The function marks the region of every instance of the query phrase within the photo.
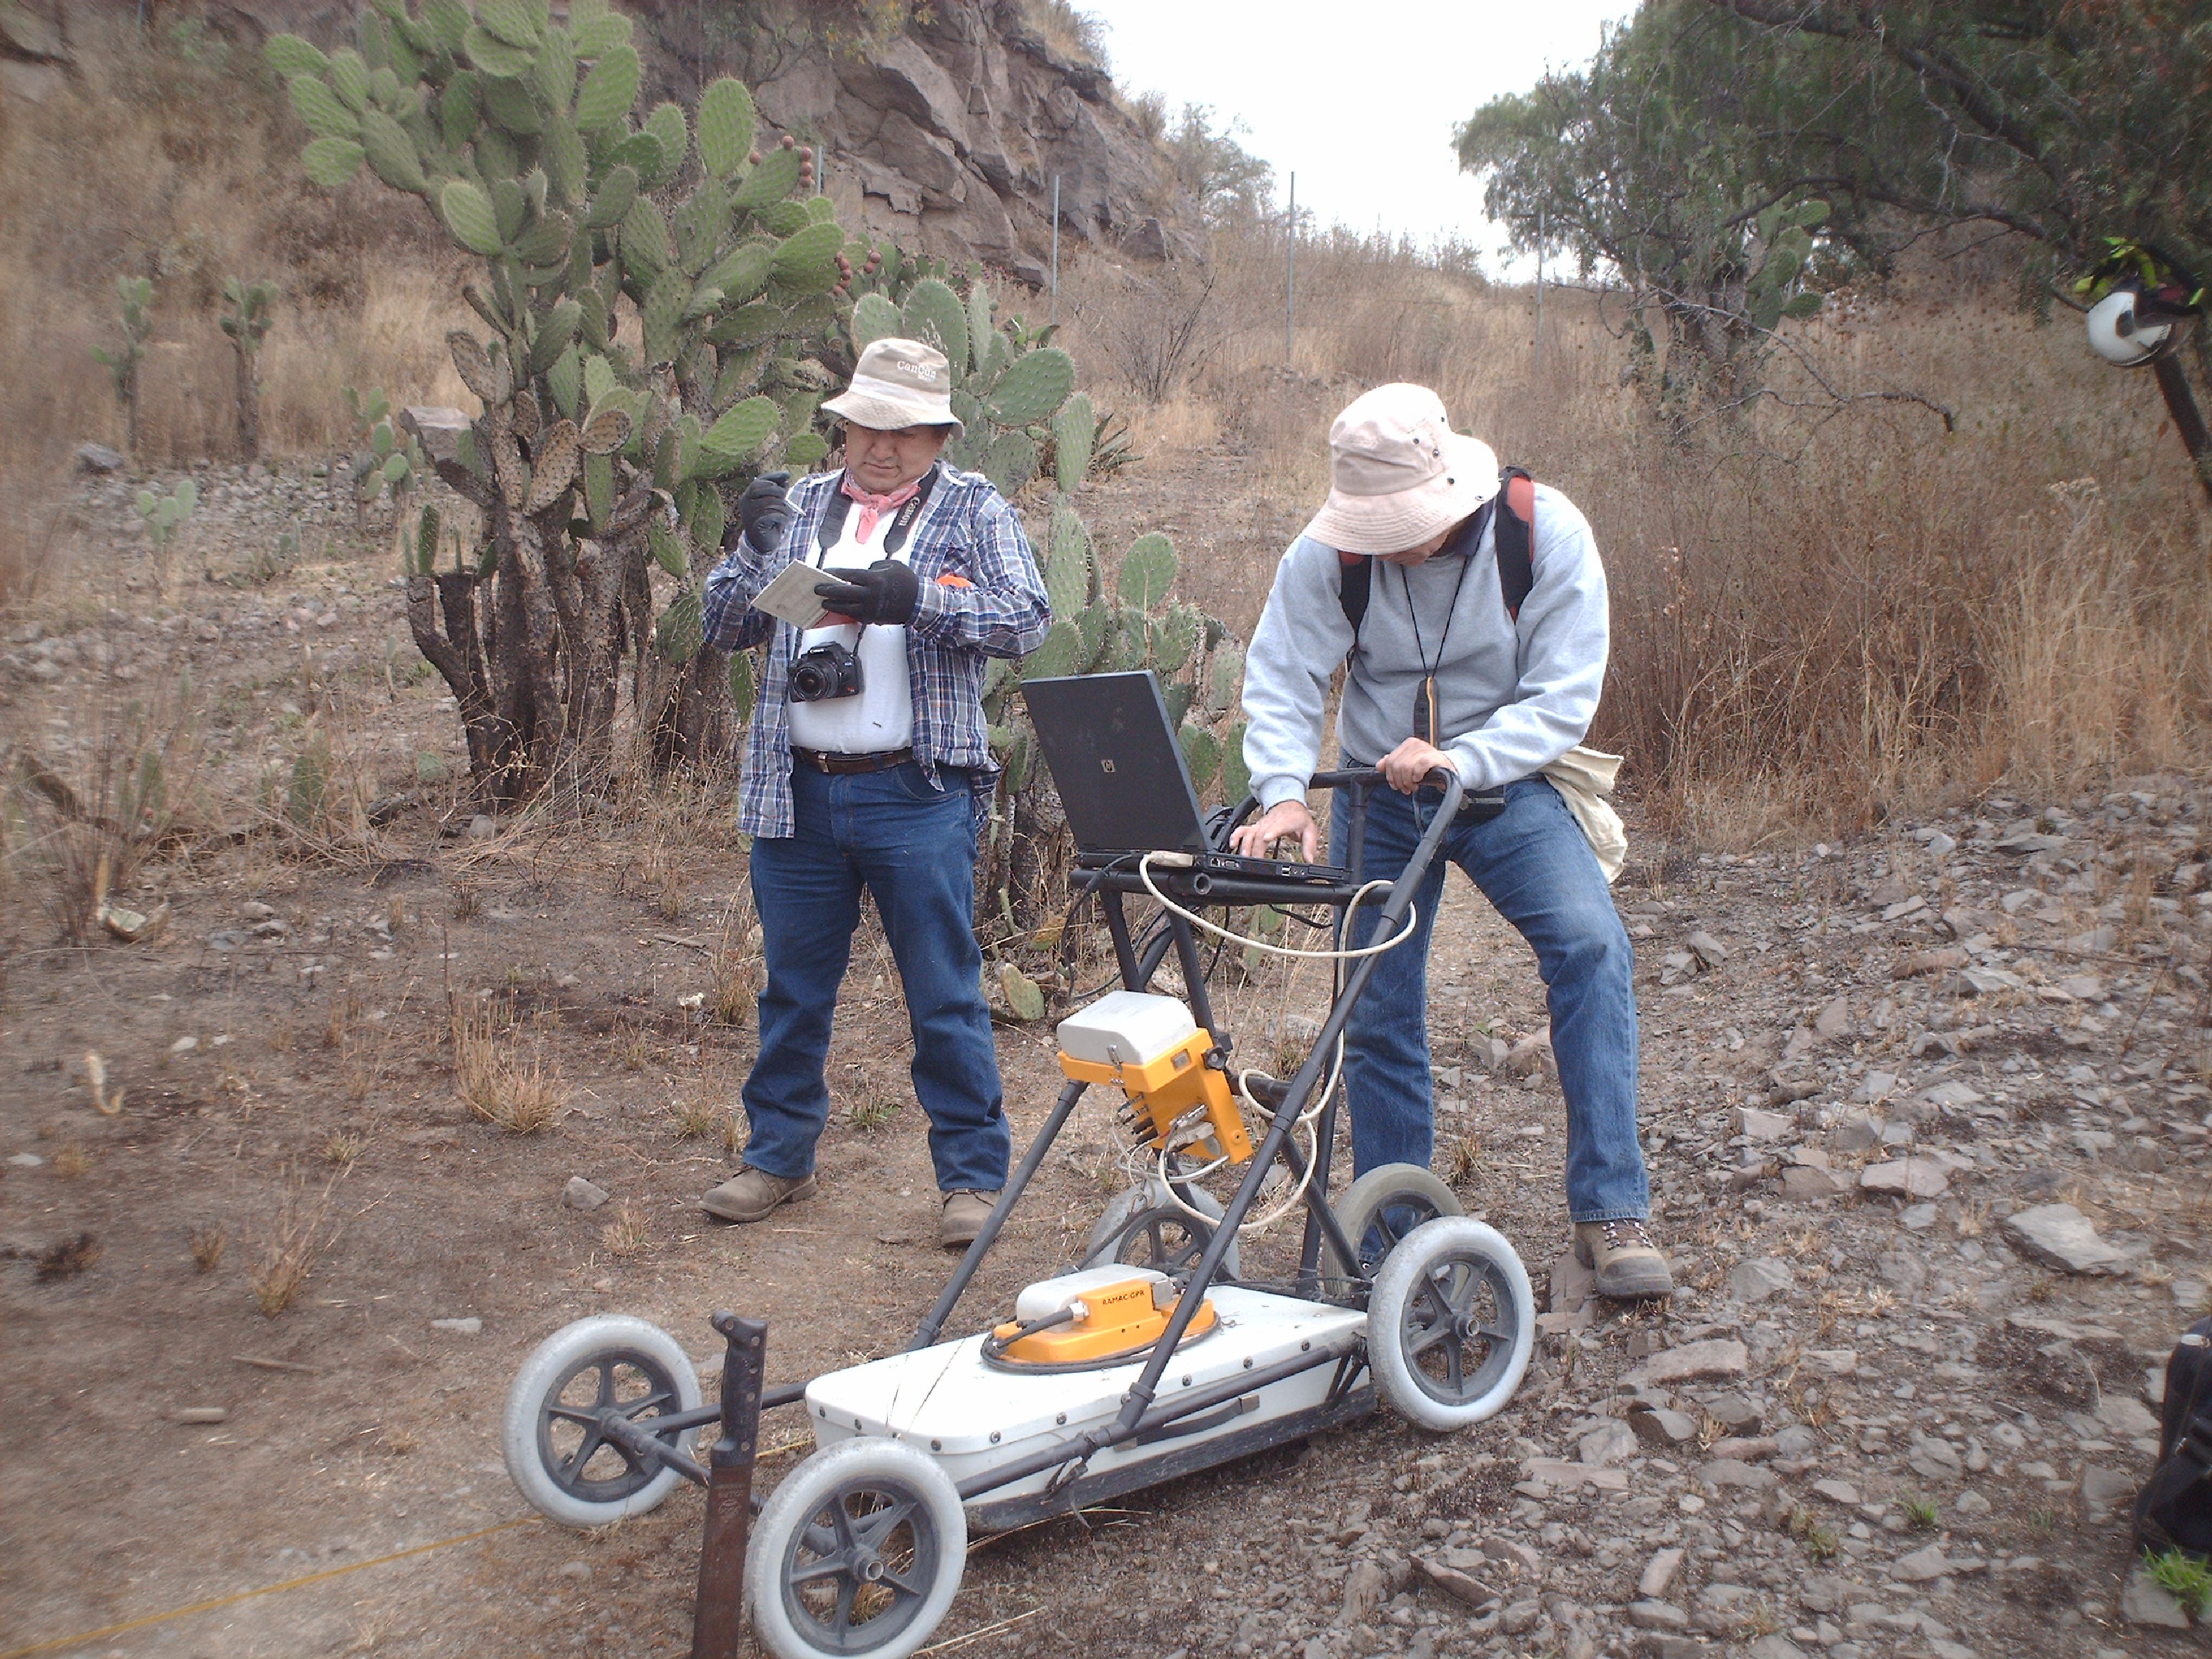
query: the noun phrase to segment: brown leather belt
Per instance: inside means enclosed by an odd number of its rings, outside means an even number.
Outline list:
[[[873,753],[851,754],[817,750],[794,745],[791,750],[794,762],[829,775],[854,775],[878,772],[908,762],[915,758],[911,747]]]

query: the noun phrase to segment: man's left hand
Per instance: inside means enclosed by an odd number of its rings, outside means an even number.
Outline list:
[[[817,586],[817,596],[827,609],[861,623],[904,626],[912,623],[919,609],[919,578],[909,566],[894,559],[882,559],[865,569],[842,574],[841,580]]]
[[[1399,793],[1410,794],[1424,785],[1431,773],[1438,769],[1456,773],[1455,763],[1448,753],[1416,737],[1404,741],[1377,763],[1388,783]]]

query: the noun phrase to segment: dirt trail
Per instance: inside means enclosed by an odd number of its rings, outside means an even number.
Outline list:
[[[1696,859],[1639,838],[1618,897],[1638,940],[1647,1141],[1681,1295],[1663,1312],[1585,1303],[1562,1273],[1528,1385],[1498,1419],[1441,1440],[1382,1415],[1315,1443],[977,1547],[943,1637],[1018,1620],[958,1652],[1166,1656],[1739,1652],[1856,1658],[2203,1650],[2127,1577],[2126,1534],[2112,1503],[2147,1471],[2148,1370],[2203,1299],[2211,1248],[2200,786],[2170,777],[2074,802],[1999,799],[1840,850]],[[842,1022],[823,1196],[753,1229],[707,1224],[694,1205],[727,1161],[678,1109],[734,1103],[750,1039],[690,1017],[741,866],[714,835],[633,821],[565,838],[514,825],[483,842],[441,835],[427,787],[376,866],[276,861],[250,842],[157,872],[173,918],[154,943],[65,951],[28,915],[7,958],[0,1107],[0,1507],[14,1520],[0,1570],[0,1652],[489,1528],[525,1513],[497,1459],[496,1425],[508,1377],[543,1335],[585,1312],[641,1313],[708,1355],[717,1306],[768,1317],[773,1376],[833,1367],[901,1343],[945,1275],[919,1115],[904,1087],[904,1022],[878,946],[857,959]],[[60,1651],[126,1656],[662,1654],[684,1648],[702,1504],[685,1489],[655,1515],[590,1536],[537,1524]],[[175,627],[90,617],[10,642],[0,660],[13,730],[54,745],[87,665],[150,680],[187,655],[226,725],[210,774],[228,791],[298,744],[295,653],[306,641],[398,767],[453,738],[434,687],[383,676],[398,611],[374,564],[336,556],[259,590],[197,587]],[[1525,1078],[1498,1062],[1543,1022],[1528,953],[1455,876],[1432,958],[1442,1172],[1517,1244],[1541,1288],[1564,1239],[1561,1104],[1535,1043]],[[447,1043],[448,990],[509,993],[574,1103],[553,1128],[518,1138],[471,1118],[454,1103]],[[969,1328],[1073,1257],[1104,1194],[1086,1121],[963,1310]],[[2106,1272],[2071,1273],[2011,1240],[2008,1216],[2075,1204],[2115,1249]],[[315,1265],[288,1310],[264,1319],[247,1281],[286,1204],[314,1218]],[[999,1039],[1018,1144],[1056,1086],[1045,1032],[1005,1026]],[[300,506],[297,493],[239,496],[236,536]],[[96,1049],[125,1109],[98,1112],[83,1068]],[[574,1174],[613,1195],[591,1214],[562,1202]],[[1252,1032],[1279,1005],[1262,987],[1237,1017]],[[221,1232],[222,1259],[202,1272],[192,1246]]]

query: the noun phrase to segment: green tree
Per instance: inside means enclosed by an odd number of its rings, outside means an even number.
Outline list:
[[[1245,150],[1237,138],[1249,129],[1235,119],[1216,127],[1211,107],[1186,102],[1178,125],[1162,137],[1179,181],[1197,201],[1207,223],[1250,222],[1266,213],[1274,189],[1273,165]]]

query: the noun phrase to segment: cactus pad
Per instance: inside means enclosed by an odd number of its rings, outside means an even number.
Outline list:
[[[1178,734],[1185,761],[1195,788],[1201,792],[1206,790],[1219,769],[1223,757],[1221,742],[1205,728],[1186,723],[1181,726]]]
[[[878,293],[862,294],[855,302],[850,328],[852,343],[857,354],[878,339],[896,337],[902,325],[899,312],[884,295]]]
[[[1011,499],[1036,473],[1040,459],[1037,446],[1024,431],[1005,431],[991,442],[982,457],[980,468],[1002,495]]]
[[[701,441],[708,448],[732,459],[741,459],[757,452],[779,428],[782,414],[776,404],[766,396],[756,396],[733,406],[717,419]]]
[[[526,513],[535,514],[553,505],[565,494],[576,477],[581,452],[579,431],[573,422],[562,418],[544,433],[535,447],[532,484],[523,507]]]
[[[956,383],[965,376],[969,362],[969,343],[966,311],[958,297],[946,283],[933,277],[917,283],[902,310],[902,336],[937,346],[948,357],[952,378]]]
[[[472,252],[487,256],[499,252],[502,245],[493,204],[482,190],[465,179],[450,180],[439,193],[440,212],[453,236]]]
[[[366,154],[364,148],[354,140],[322,137],[309,143],[303,150],[303,164],[311,180],[326,189],[336,190],[351,180],[358,173]]]
[[[732,207],[741,211],[758,210],[786,198],[798,185],[802,167],[795,151],[779,149],[769,152],[736,188],[732,196]]]
[[[1209,712],[1222,713],[1234,707],[1240,697],[1244,666],[1243,653],[1237,645],[1224,642],[1216,648],[1207,666],[1206,706]]]
[[[1066,398],[1074,381],[1074,365],[1066,351],[1048,346],[1021,354],[1000,379],[986,406],[993,420],[1005,426],[1024,426],[1049,419]]]
[[[327,83],[317,75],[302,73],[293,76],[288,87],[291,105],[308,130],[319,137],[356,138],[360,132],[360,116],[343,102]]]
[[[1177,561],[1171,541],[1163,534],[1153,532],[1139,538],[1129,548],[1121,563],[1117,586],[1118,596],[1123,603],[1142,611],[1149,611],[1164,602],[1176,574]]]
[[[1095,411],[1088,393],[1077,393],[1068,398],[1051,422],[1055,448],[1055,481],[1061,492],[1073,492],[1087,473],[1096,432]]]
[[[1085,653],[1079,626],[1068,620],[1054,621],[1040,647],[1019,664],[1023,678],[1059,678],[1084,672]]]
[[[495,377],[493,368],[483,343],[474,336],[459,330],[447,334],[447,342],[458,373],[468,388],[488,404],[499,400],[494,394]]]
[[[744,164],[751,145],[756,123],[754,102],[746,87],[735,78],[723,77],[711,83],[702,96],[698,107],[697,139],[702,161],[712,176],[728,179]]]
[[[698,652],[704,641],[702,607],[698,593],[687,588],[677,595],[656,623],[656,645],[665,659],[678,665],[688,663]]]

